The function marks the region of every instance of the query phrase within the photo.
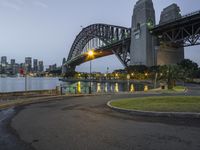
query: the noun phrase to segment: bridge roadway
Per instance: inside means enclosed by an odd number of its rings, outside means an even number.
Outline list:
[[[153,94],[147,94],[145,95],[111,95],[87,97],[74,97],[62,98],[58,101],[30,105],[20,109],[14,118],[12,118],[11,126],[14,130],[18,138],[18,142],[12,142],[14,141],[7,142],[6,139],[12,139],[11,137],[1,133],[0,136],[0,149],[5,150],[27,150],[31,149],[44,150],[134,150],[200,150],[200,120],[184,119],[140,117],[138,116],[131,116],[110,110],[105,104],[111,99],[115,99],[127,97],[149,96]],[[185,95],[200,95],[200,86],[189,85],[191,91]]]

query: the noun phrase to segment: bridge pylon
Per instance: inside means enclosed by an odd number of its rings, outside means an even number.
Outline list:
[[[182,61],[184,58],[184,47],[178,47],[177,45],[169,44],[165,42],[160,42],[158,47],[157,54],[157,63],[158,65],[175,64]],[[180,12],[180,8],[176,5],[178,4],[172,4],[164,9],[161,14],[160,18],[160,22],[159,24],[161,25],[168,22],[172,20],[174,20],[178,19],[182,17]],[[174,35],[170,35],[172,38],[173,36]],[[169,36],[169,35],[165,35],[168,36]],[[175,34],[174,36],[176,36]]]
[[[155,12],[152,0],[138,0],[136,4],[133,11],[132,22],[131,44],[130,51],[130,65],[139,65],[154,66],[156,63],[155,41],[154,37],[151,34],[149,28],[149,26],[153,26],[155,23]]]

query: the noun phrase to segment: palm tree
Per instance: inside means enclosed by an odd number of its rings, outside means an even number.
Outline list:
[[[185,79],[184,78],[183,70],[179,67],[181,66],[175,65],[164,65],[166,66],[161,66],[160,69],[160,74],[161,74],[163,75],[159,77],[161,78],[159,79],[164,80],[167,82],[168,88],[169,89],[174,89],[172,88],[176,85],[176,81],[181,80]]]

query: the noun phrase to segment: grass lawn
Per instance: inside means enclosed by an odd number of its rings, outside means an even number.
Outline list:
[[[186,87],[182,86],[176,86],[172,89],[175,91],[180,92],[184,92],[186,89]]]
[[[141,98],[123,99],[118,101],[114,101],[110,104],[113,106],[121,108],[139,110],[146,111],[150,111],[169,112],[200,112],[200,95],[199,97],[181,96],[170,96],[172,97],[166,96],[162,96],[164,97],[149,97]]]

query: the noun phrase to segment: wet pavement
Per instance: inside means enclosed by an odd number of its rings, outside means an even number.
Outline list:
[[[10,125],[11,118],[17,113],[17,110],[13,108],[9,108],[11,109],[1,110],[0,111],[0,150],[32,150],[34,149],[28,144],[20,140],[20,139],[14,129],[11,128]]]

